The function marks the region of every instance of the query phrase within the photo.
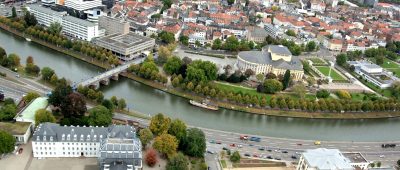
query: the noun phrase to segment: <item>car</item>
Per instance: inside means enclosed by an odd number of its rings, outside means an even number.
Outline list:
[[[277,149],[273,151],[278,152],[280,151]]]
[[[283,151],[281,152],[283,153],[287,153],[289,152],[285,150]]]
[[[250,141],[260,142],[261,140],[261,138],[257,137],[252,137],[251,136]]]
[[[255,158],[260,157],[256,154],[253,154],[253,157],[257,157]]]
[[[281,158],[277,157],[273,158],[276,160],[281,160]]]
[[[221,148],[224,150],[228,150],[229,149],[225,147]]]
[[[296,155],[292,155],[291,158],[293,159],[297,159],[297,156]]]
[[[254,145],[250,143],[249,146],[254,146]]]
[[[18,153],[19,154],[21,154],[23,152],[23,148],[19,148]]]
[[[242,148],[244,146],[240,144],[236,146],[239,148]]]
[[[314,145],[321,145],[321,141],[316,141],[315,140]]]
[[[208,142],[212,143],[215,143],[215,140],[211,140]]]
[[[381,158],[385,158],[385,156],[383,155],[378,156]]]
[[[273,157],[271,156],[267,156],[267,159],[273,159]]]
[[[231,147],[235,147],[237,145],[235,144],[230,144]]]
[[[240,138],[242,140],[248,140],[248,136],[246,135],[241,135]]]
[[[269,152],[272,152],[272,150],[270,149],[266,150]]]
[[[252,156],[248,153],[245,153],[244,156],[248,157]]]
[[[297,143],[298,146],[302,146],[304,144],[300,143]]]
[[[222,144],[222,142],[221,141],[217,141],[216,144]]]
[[[19,78],[21,76],[18,74],[16,74],[16,77]]]
[[[259,147],[258,150],[263,151],[265,150],[265,147]]]
[[[214,154],[216,152],[208,150],[207,149],[207,153],[212,154]]]

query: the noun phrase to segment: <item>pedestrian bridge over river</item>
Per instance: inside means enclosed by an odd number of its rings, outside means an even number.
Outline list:
[[[138,64],[142,63],[145,59],[146,58],[138,58],[127,62],[124,64],[117,67],[111,69],[98,75],[82,81],[77,83],[76,83],[74,87],[82,86],[97,89],[100,87],[100,84],[107,85],[109,84],[110,80],[110,79],[117,80],[118,80],[119,76],[120,73],[125,71],[127,69],[133,64]]]

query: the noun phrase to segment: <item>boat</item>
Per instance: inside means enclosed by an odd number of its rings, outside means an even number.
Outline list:
[[[26,38],[26,41],[30,42],[32,40],[30,38]]]
[[[198,102],[193,100],[190,100],[189,103],[195,106],[211,110],[217,111],[219,108],[217,107],[219,106],[213,105],[207,100],[203,100],[202,102]]]

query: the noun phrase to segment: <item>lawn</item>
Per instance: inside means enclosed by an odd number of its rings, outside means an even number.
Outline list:
[[[319,58],[309,58],[308,60],[312,61],[313,63],[314,64],[319,65],[328,64],[326,62]]]
[[[400,65],[387,58],[384,58],[384,63],[381,65],[379,65],[383,68],[384,68],[389,71],[393,72],[395,76],[400,77]],[[376,61],[374,59],[370,59],[374,62]]]
[[[332,69],[331,74],[331,76],[333,80],[337,80],[341,81],[342,80],[347,80],[341,76],[335,69]],[[330,68],[326,66],[317,66],[316,68],[323,74],[326,76],[330,75],[329,74],[329,70]]]

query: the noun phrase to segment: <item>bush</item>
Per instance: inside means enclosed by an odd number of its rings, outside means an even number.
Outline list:
[[[158,162],[157,157],[157,152],[153,149],[149,149],[147,152],[145,159],[146,164],[151,167],[152,167]]]
[[[345,90],[340,90],[336,92],[337,96],[342,99],[351,99],[351,96],[349,92]]]
[[[318,98],[328,98],[330,94],[330,92],[324,89],[322,90],[317,91],[316,96]]]
[[[230,156],[230,160],[234,163],[235,163],[239,162],[241,157],[240,156],[239,152],[237,151],[236,151]]]

